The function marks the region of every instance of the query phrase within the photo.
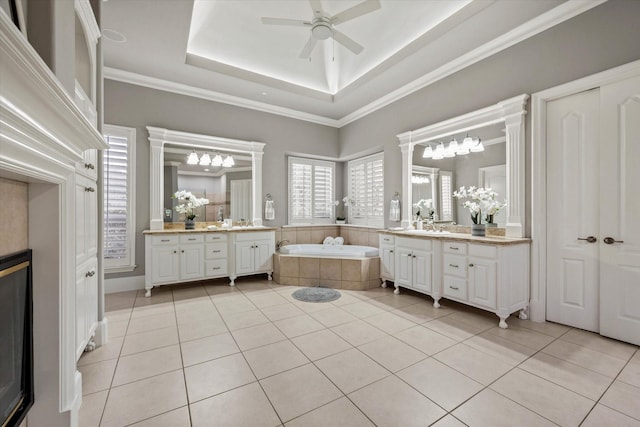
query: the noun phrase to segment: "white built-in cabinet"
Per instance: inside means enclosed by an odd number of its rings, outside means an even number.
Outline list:
[[[267,273],[270,281],[273,270],[272,256],[275,250],[275,232],[271,230],[255,232],[251,231],[227,232],[182,232],[145,234],[146,262],[145,287],[147,296],[151,296],[151,289],[155,286],[222,277],[229,277],[231,286],[235,285],[235,279],[239,276],[262,273]]]
[[[396,288],[395,293],[402,287],[429,295],[434,299],[434,307],[440,307],[439,300],[443,297],[495,313],[500,318],[499,327],[507,328],[506,320],[510,314],[520,310],[520,318],[526,318],[525,310],[529,303],[529,240],[511,241],[506,244],[492,244],[488,238],[486,242],[481,240],[467,241],[390,236],[391,240],[385,243],[390,247],[392,241],[395,258],[395,276],[392,280],[386,275],[381,274],[382,281],[393,280]],[[390,235],[381,234],[381,249],[383,239]]]
[[[393,281],[395,277],[395,236],[381,234],[379,237],[379,246],[380,268],[380,274],[382,285],[382,287],[387,287],[386,281]]]

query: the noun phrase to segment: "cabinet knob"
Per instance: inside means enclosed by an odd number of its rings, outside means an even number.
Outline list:
[[[85,192],[95,192],[95,188],[91,187],[85,187]]]
[[[95,168],[96,167],[92,164],[90,163],[85,163],[84,166],[87,170],[88,169],[94,170]]]
[[[474,267],[474,264],[470,263],[472,264],[469,264],[469,267]]]
[[[93,277],[95,275],[95,271],[93,270],[90,271],[85,274],[85,277]]]
[[[390,250],[390,253],[394,253],[394,251],[392,250]]]
[[[176,254],[177,252],[178,251],[174,250],[173,253]]]
[[[184,250],[181,250],[181,253],[184,253]]]

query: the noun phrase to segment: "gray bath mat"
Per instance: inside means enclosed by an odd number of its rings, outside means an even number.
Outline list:
[[[300,289],[293,292],[292,295],[295,299],[306,302],[328,302],[336,300],[340,298],[341,296],[340,292],[336,290],[331,288],[321,287],[309,287]]]

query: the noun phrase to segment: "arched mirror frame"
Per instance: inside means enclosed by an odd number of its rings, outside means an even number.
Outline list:
[[[253,225],[262,226],[262,162],[264,143],[230,139],[147,126],[150,144],[150,230],[162,230],[164,226],[163,220],[164,202],[164,145],[168,143],[174,145],[182,146],[192,149],[220,150],[224,151],[250,154],[252,159],[252,199]]]
[[[404,206],[411,206],[412,200],[412,188],[411,184],[413,151],[416,145],[479,128],[498,123],[504,123],[506,130],[506,149],[507,199],[508,203],[507,212],[506,237],[525,237],[525,155],[524,151],[525,139],[525,129],[524,117],[526,113],[525,107],[528,98],[528,94],[523,94],[482,109],[441,122],[397,135],[402,155],[402,179],[403,201]],[[403,209],[401,226],[406,229],[411,228],[411,209]]]

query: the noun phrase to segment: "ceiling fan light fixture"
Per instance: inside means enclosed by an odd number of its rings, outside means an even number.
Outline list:
[[[321,40],[325,40],[331,37],[333,33],[332,28],[330,23],[322,22],[317,22],[313,27],[311,31],[314,38]]]

